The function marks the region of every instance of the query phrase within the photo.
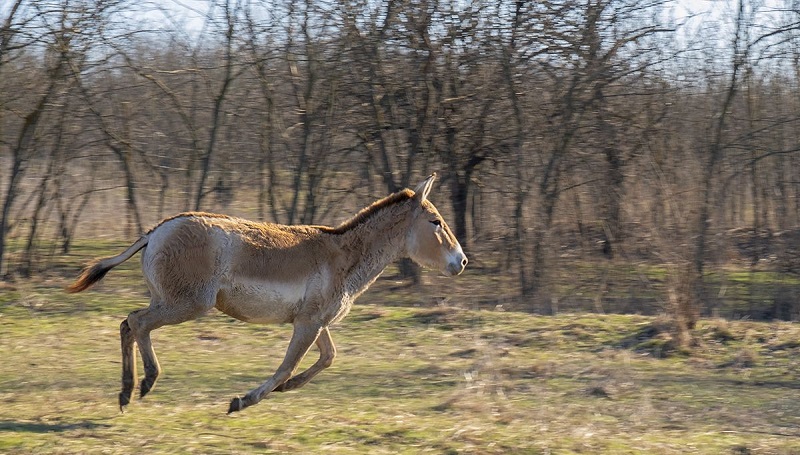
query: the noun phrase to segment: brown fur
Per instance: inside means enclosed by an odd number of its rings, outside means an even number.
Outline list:
[[[101,279],[109,270],[142,250],[142,271],[151,295],[150,307],[132,312],[120,327],[123,356],[123,389],[119,396],[120,408],[128,404],[136,381],[134,344],[138,344],[145,368],[145,377],[140,385],[142,397],[154,387],[160,368],[150,340],[150,332],[163,325],[176,324],[199,317],[214,307],[235,318],[256,323],[289,322],[294,324],[294,332],[283,363],[272,377],[244,397],[231,401],[229,413],[259,402],[270,392],[299,388],[334,361],[335,349],[327,327],[345,316],[356,298],[367,289],[389,263],[402,256],[408,256],[423,265],[439,269],[449,275],[461,273],[467,261],[457,241],[436,209],[427,199],[435,176],[431,176],[414,191],[404,190],[377,201],[337,227],[315,226],[292,226],[255,222],[229,216],[199,212],[187,212],[165,219],[121,254],[93,261],[66,291],[81,292]],[[296,367],[314,342],[320,350],[320,359],[306,371],[295,375]]]
[[[301,226],[310,229],[317,229],[326,233],[340,235],[362,224],[381,210],[391,205],[407,201],[413,198],[414,192],[408,189],[405,189],[377,201],[357,213],[356,215],[335,227],[320,225]],[[227,215],[214,213],[190,211],[180,213],[164,219],[148,231],[148,234],[166,222],[179,218],[188,217],[216,218],[220,219],[233,220],[244,225],[249,225],[254,229],[259,230],[272,231],[277,228],[277,230],[285,226],[269,223],[261,223],[233,217]]]

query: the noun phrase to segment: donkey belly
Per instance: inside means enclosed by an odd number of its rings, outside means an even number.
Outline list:
[[[304,298],[306,290],[303,283],[238,282],[221,288],[216,299],[216,308],[233,317],[246,322],[257,323],[279,323],[292,322]]]

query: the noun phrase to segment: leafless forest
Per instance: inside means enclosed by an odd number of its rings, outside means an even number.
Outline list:
[[[429,0],[348,1],[230,0],[144,2],[124,0],[10,0],[0,6],[0,262],[5,281],[45,274],[53,258],[90,239],[130,241],[167,214],[188,210],[216,211],[279,223],[337,224],[376,198],[414,184],[434,170],[442,176],[434,199],[473,260],[462,280],[476,304],[507,305],[530,311],[574,310],[667,312],[679,327],[691,327],[701,314],[796,319],[800,260],[800,4],[795,0],[715,2],[715,11],[695,15],[666,0],[449,1]],[[779,276],[768,291],[751,291],[744,312],[725,302],[733,274],[764,272]],[[400,273],[419,279],[418,270],[401,264]]]

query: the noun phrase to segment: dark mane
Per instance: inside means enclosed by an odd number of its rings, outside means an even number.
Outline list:
[[[409,200],[414,197],[414,192],[408,189],[405,189],[388,196],[373,203],[360,211],[353,217],[334,228],[328,227],[319,227],[322,231],[333,234],[342,234],[355,228],[366,222],[375,214],[384,208]]]

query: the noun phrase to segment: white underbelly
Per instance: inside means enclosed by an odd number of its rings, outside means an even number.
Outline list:
[[[293,283],[260,282],[254,281],[238,281],[220,289],[216,302],[216,307],[221,311],[233,317],[247,322],[258,323],[279,323],[292,322],[305,298],[306,290],[306,284],[302,282]]]

